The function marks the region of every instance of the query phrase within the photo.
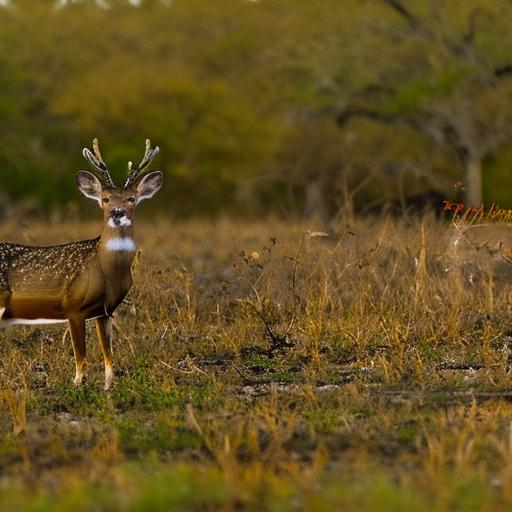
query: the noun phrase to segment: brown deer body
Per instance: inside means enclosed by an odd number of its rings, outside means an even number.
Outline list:
[[[123,300],[132,285],[131,266],[135,253],[135,244],[133,240],[133,215],[135,207],[141,200],[152,197],[160,188],[163,180],[162,173],[158,171],[147,173],[143,172],[158,152],[158,147],[151,149],[149,139],[146,143],[146,153],[140,165],[134,170],[129,162],[130,174],[123,188],[115,187],[99,152],[96,138],[93,144],[94,156],[88,149],[84,149],[84,155],[99,174],[95,175],[86,171],[77,171],[77,185],[84,195],[98,201],[104,212],[103,232],[98,238],[55,246],[35,247],[0,242],[0,325],[69,322],[76,364],[75,384],[80,384],[83,378],[86,354],[85,333],[85,322],[89,319],[95,319],[97,333],[105,364],[105,390],[113,383],[112,340],[112,316],[116,308]]]

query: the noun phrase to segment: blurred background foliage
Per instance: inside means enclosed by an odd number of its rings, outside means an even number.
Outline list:
[[[154,166],[164,170],[167,184],[151,206],[176,216],[224,214],[263,215],[267,213],[335,216],[349,208],[368,212],[385,202],[434,191],[441,197],[451,197],[456,180],[464,181],[468,203],[493,202],[512,208],[508,185],[512,137],[512,3],[508,0],[344,0],[67,0],[6,0],[0,8],[0,203],[6,207],[21,200],[50,211],[88,211],[75,187],[74,170],[85,167],[80,150],[98,136],[105,161],[120,182],[128,161],[141,159],[146,136],[162,148]]]

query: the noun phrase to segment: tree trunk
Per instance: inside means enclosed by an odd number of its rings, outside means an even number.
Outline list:
[[[479,208],[482,204],[482,160],[480,156],[469,154],[465,162],[465,177],[464,184],[466,192],[465,193],[466,207],[474,207]]]
[[[307,218],[323,218],[325,213],[325,199],[323,191],[323,186],[322,179],[318,178],[311,181],[306,185],[305,194],[304,217]]]

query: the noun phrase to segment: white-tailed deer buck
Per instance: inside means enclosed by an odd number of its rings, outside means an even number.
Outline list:
[[[95,174],[80,169],[76,174],[79,189],[86,197],[96,200],[104,212],[103,231],[98,238],[54,246],[40,247],[25,246],[9,243],[0,243],[0,325],[69,322],[76,364],[75,385],[82,383],[86,354],[86,320],[95,319],[97,333],[105,364],[105,390],[113,383],[113,369],[111,345],[112,337],[112,314],[124,298],[132,285],[131,266],[135,253],[135,244],[133,240],[133,216],[135,207],[144,199],[152,197],[161,187],[163,180],[161,171],[144,172],[159,151],[159,147],[151,148],[150,140],[146,140],[146,150],[140,165],[135,168],[128,162],[129,175],[123,187],[116,187],[101,156],[97,139],[93,140],[93,153],[85,147],[82,154],[95,170]]]

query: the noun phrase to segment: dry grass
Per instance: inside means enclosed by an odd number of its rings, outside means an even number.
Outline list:
[[[91,328],[87,382],[81,389],[71,385],[73,367],[71,344],[60,328],[39,329],[19,327],[0,332],[0,510],[27,510],[358,510],[461,510],[509,510],[512,505],[512,412],[510,378],[511,333],[510,328],[511,289],[505,274],[509,266],[498,267],[496,257],[476,252],[453,253],[453,228],[429,217],[419,221],[359,220],[331,228],[326,237],[320,224],[230,221],[173,223],[166,221],[139,227],[141,251],[134,266],[135,286],[117,314],[118,338],[115,348],[117,381],[112,393],[103,393],[100,353]],[[48,226],[1,226],[0,238],[33,243],[49,243],[96,235],[95,225],[55,224]]]

